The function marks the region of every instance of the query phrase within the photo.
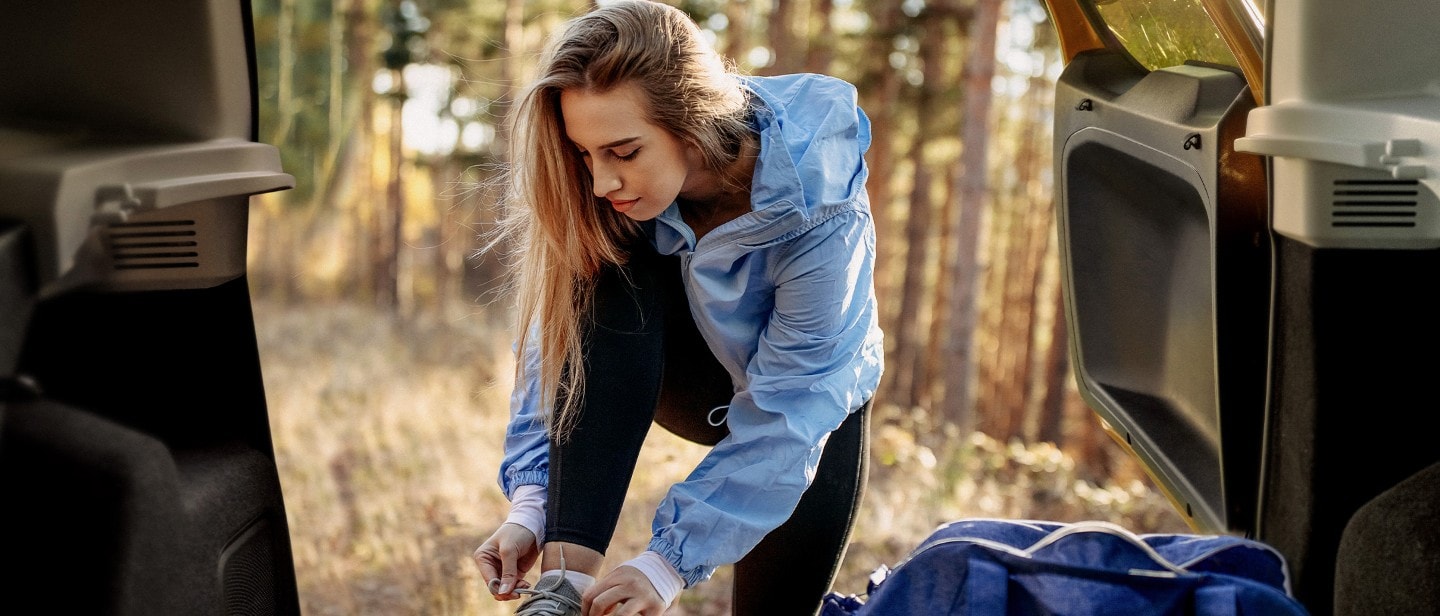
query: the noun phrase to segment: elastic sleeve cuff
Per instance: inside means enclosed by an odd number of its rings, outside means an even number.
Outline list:
[[[662,557],[656,552],[647,550],[638,556],[622,564],[633,567],[646,576],[661,597],[666,608],[670,606],[676,597],[685,588],[685,581],[673,567]]]
[[[500,484],[502,490],[511,501],[515,500],[515,492],[525,485],[536,485],[543,487],[548,485],[548,470],[528,470],[522,471],[510,470],[502,475]]]
[[[678,572],[686,587],[690,587],[708,579],[714,574],[715,567],[702,565],[688,570],[682,569],[679,565],[679,553],[670,542],[663,538],[657,536],[652,538],[647,549],[659,555],[674,571]]]
[[[529,530],[535,535],[537,548],[543,546],[544,540],[545,515],[547,491],[544,486],[532,484],[517,486],[512,496],[510,511],[505,522],[519,525]]]

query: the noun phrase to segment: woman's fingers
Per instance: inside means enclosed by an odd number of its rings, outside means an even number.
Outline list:
[[[482,577],[487,583],[487,589],[496,600],[511,600],[520,596],[513,592],[513,588],[506,587],[505,580],[502,579],[503,559],[497,546],[488,541],[475,551],[473,558],[476,563]],[[511,586],[516,586],[512,572],[509,581]]]
[[[491,593],[495,595],[498,591],[498,585],[500,573],[500,560],[498,552],[491,542],[488,540],[475,550],[472,557],[483,579],[487,581]]]
[[[490,593],[498,600],[509,600],[518,598],[517,589],[528,587],[523,577],[536,558],[535,535],[528,530],[515,524],[503,524],[472,555]]]
[[[633,567],[621,566],[610,572],[602,578],[583,595],[582,600],[583,611],[588,616],[659,616],[663,613],[665,606],[651,583],[643,574]]]

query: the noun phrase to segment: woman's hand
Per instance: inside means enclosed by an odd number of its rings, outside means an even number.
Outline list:
[[[512,523],[504,523],[471,555],[489,589],[496,600],[511,600],[521,597],[514,590],[530,586],[523,578],[538,559],[539,554],[534,533],[520,525]]]
[[[622,565],[614,569],[600,579],[582,595],[583,613],[589,616],[661,616],[666,607],[661,597],[647,577],[636,568]]]

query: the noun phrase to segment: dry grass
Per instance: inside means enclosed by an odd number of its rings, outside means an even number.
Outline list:
[[[394,322],[382,313],[348,304],[281,306],[256,301],[256,317],[271,422],[288,513],[302,606],[308,616],[385,614],[506,615],[514,605],[494,602],[484,591],[469,556],[508,509],[495,483],[512,371],[507,330],[479,309],[450,318],[430,317]],[[1051,446],[1006,446],[982,435],[954,436],[938,451],[912,438],[922,427],[892,421],[875,424],[872,471],[854,538],[835,590],[861,594],[868,574],[879,564],[894,564],[940,523],[963,517],[1030,518],[1063,521],[1103,518],[1139,532],[1186,532],[1165,498],[1138,481],[1125,485],[1097,485],[1081,480],[1073,461]],[[611,553],[626,559],[646,546],[653,507],[666,488],[691,470],[705,450],[658,430],[650,432]],[[682,594],[670,615],[727,615],[730,571],[722,567],[713,579]]]

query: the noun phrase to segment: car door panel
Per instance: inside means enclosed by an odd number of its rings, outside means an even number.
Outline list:
[[[283,497],[270,432],[246,272],[248,208],[251,195],[293,187],[274,146],[256,142],[253,46],[248,2],[244,0],[87,2],[61,0],[12,6],[0,26],[0,244],[6,263],[0,278],[5,327],[0,350],[0,478],[8,500],[0,521],[0,548],[9,566],[6,600],[64,613],[147,614],[299,614],[299,606]]]
[[[1121,52],[1104,49],[1081,52],[1068,63],[1057,87],[1055,148],[1060,205],[1060,241],[1066,266],[1067,315],[1073,324],[1072,349],[1081,393],[1125,445],[1137,454],[1195,528],[1212,531],[1244,529],[1254,508],[1254,479],[1238,471],[1258,463],[1264,378],[1263,341],[1266,313],[1268,242],[1264,242],[1264,196],[1222,176],[1222,161],[1237,163],[1229,145],[1254,101],[1238,71],[1196,63],[1147,71]],[[1253,156],[1248,168],[1233,169],[1236,178],[1259,174],[1259,159]]]

